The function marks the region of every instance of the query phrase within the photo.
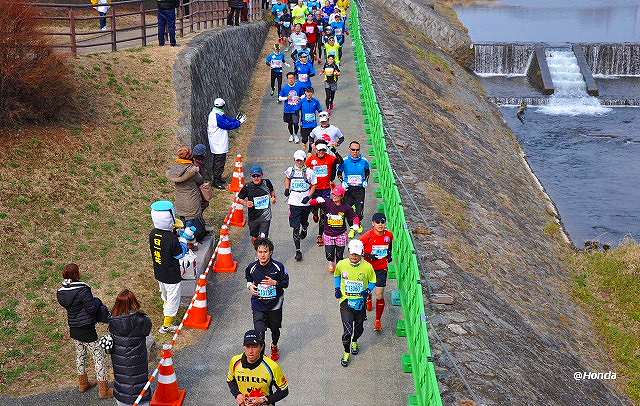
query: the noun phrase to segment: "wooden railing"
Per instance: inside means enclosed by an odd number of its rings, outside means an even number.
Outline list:
[[[67,49],[75,56],[80,51],[87,52],[105,50],[117,51],[119,44],[139,40],[141,46],[146,46],[149,38],[157,37],[157,8],[151,8],[146,5],[144,0],[125,0],[110,3],[106,18],[108,23],[105,31],[98,29],[100,17],[95,5],[87,4],[68,4],[30,3],[40,11],[38,18],[42,24],[44,34],[52,37],[53,48]],[[226,0],[192,0],[185,3],[181,0],[176,17],[176,35],[182,37],[186,34],[202,30],[226,25],[229,8]],[[247,0],[247,22],[262,18],[262,12],[260,8],[260,0]]]

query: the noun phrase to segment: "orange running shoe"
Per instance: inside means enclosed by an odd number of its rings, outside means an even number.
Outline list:
[[[373,309],[373,305],[371,295],[369,295],[367,299],[366,306],[367,307],[367,311],[372,311]]]
[[[271,345],[271,353],[270,358],[274,361],[278,361],[279,359],[279,350],[277,346],[278,345]]]
[[[374,331],[379,332],[381,332],[383,327],[382,326],[381,320],[377,319],[374,322]]]

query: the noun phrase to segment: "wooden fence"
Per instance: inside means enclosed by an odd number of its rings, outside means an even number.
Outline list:
[[[141,46],[146,46],[149,38],[157,37],[157,8],[151,8],[145,4],[145,0],[123,0],[125,1],[110,2],[108,11],[105,17],[108,23],[105,31],[99,29],[100,15],[93,4],[69,4],[29,3],[40,11],[37,18],[41,20],[44,35],[53,37],[53,47],[61,49],[67,49],[75,56],[80,51],[86,52],[105,50],[117,51],[119,44],[134,41],[140,41]],[[182,37],[186,34],[206,29],[225,25],[229,8],[226,0],[192,0],[185,3],[181,0],[176,15],[176,35]],[[262,12],[260,8],[260,0],[248,0],[245,21],[252,21],[262,18]]]

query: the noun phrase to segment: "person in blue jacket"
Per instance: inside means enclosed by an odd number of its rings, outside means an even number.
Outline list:
[[[313,65],[313,61],[310,61],[309,53],[305,52],[298,53],[299,59],[295,63],[295,72],[297,75],[297,81],[305,87],[312,87],[311,78],[316,75],[316,71]]]
[[[324,15],[326,15],[326,21],[328,22],[329,17],[332,13],[333,14],[335,6],[334,5],[331,0],[326,0],[324,4],[326,5],[321,9]]]
[[[330,24],[334,33],[336,40],[341,46],[339,50],[339,60],[343,59],[342,58],[342,48],[344,44],[345,39],[345,35],[349,33],[345,22],[342,18],[341,13],[335,13],[335,20]]]
[[[301,101],[301,139],[304,146],[303,150],[307,152],[307,148],[309,140],[309,135],[313,129],[317,126],[317,114],[323,110],[321,105],[318,99],[314,97],[314,88],[310,86],[305,89],[305,96]]]
[[[360,145],[357,141],[353,141],[349,144],[350,154],[338,167],[337,174],[346,190],[345,203],[354,207],[355,212],[359,218],[362,218],[364,209],[365,189],[368,184],[368,180],[370,173],[369,161],[360,154]],[[363,231],[362,224],[357,232],[362,233]]]
[[[321,8],[321,4],[319,0],[308,0],[307,3],[307,8],[311,11],[316,10],[314,9],[319,9]]]
[[[288,124],[288,129],[290,134],[289,138],[289,142],[294,142],[299,143],[298,130],[299,132],[300,110],[300,98],[303,96],[305,87],[300,83],[296,81],[296,74],[293,72],[287,72],[287,83],[282,88],[279,94],[279,100],[284,102],[283,121]]]
[[[283,76],[282,67],[286,64],[285,55],[280,49],[280,45],[281,44],[277,43],[273,45],[275,50],[266,57],[266,65],[270,66],[271,70],[271,80],[270,84],[271,88],[271,96],[274,96],[275,92],[275,84],[277,80],[278,92],[277,94],[281,93]]]

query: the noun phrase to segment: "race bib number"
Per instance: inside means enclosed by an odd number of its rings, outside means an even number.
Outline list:
[[[276,296],[276,287],[274,286],[262,284],[258,284],[257,288],[259,297],[262,298],[266,299],[275,298]]]
[[[388,245],[373,245],[372,248],[372,255],[376,257],[377,259],[381,259],[386,257],[388,253]]]
[[[308,122],[313,121],[315,121],[315,113],[305,113],[304,116],[304,121]]]
[[[345,291],[347,295],[360,295],[361,293],[364,289],[364,282],[355,280],[346,280],[345,283]]]
[[[271,68],[281,68],[283,65],[283,61],[278,59],[272,59],[270,63]]]
[[[308,80],[308,74],[298,74],[298,78],[300,82],[307,82]]]
[[[337,28],[333,31],[336,33],[334,34],[338,36],[342,35],[343,29],[341,28]]]
[[[329,226],[336,227],[340,227],[344,225],[344,219],[342,215],[337,215],[327,214],[327,223]]]
[[[287,101],[289,105],[297,105],[299,102],[299,97],[296,91],[295,90],[291,90],[288,94],[288,101]]]
[[[314,171],[317,177],[323,177],[328,176],[328,169],[327,165],[319,165],[314,167]]]
[[[309,190],[309,186],[307,182],[303,179],[292,179],[291,182],[291,189],[294,191],[299,192],[303,192]]]
[[[287,21],[286,21],[282,23],[285,28],[289,28],[291,24],[291,22]]]
[[[360,186],[362,183],[362,176],[360,175],[348,175],[347,180],[348,185],[355,186]]]
[[[315,31],[313,26],[310,26],[306,27],[306,33],[311,34],[315,33],[313,32]]]
[[[294,44],[301,47],[301,46],[305,46],[307,42],[306,37],[304,34],[301,37],[297,36],[294,39]]]
[[[267,209],[269,206],[270,201],[270,197],[269,195],[265,195],[263,196],[256,197],[253,199],[254,203],[254,208],[257,209]]]
[[[334,68],[325,68],[325,70],[324,71],[326,76],[333,76],[334,74]]]

